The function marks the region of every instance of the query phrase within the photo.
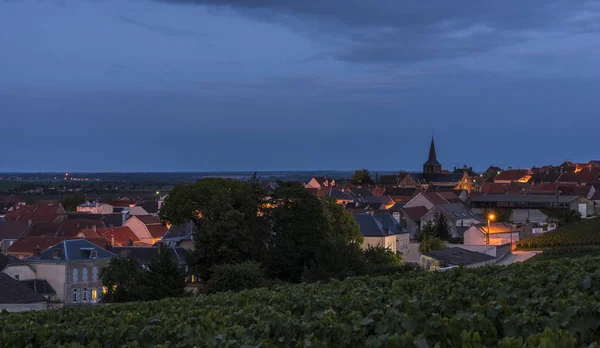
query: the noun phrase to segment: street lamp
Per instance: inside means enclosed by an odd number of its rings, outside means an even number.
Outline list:
[[[488,230],[486,244],[489,245],[490,243],[489,238],[491,231],[491,222],[493,219],[494,221],[496,217],[495,214],[491,213],[490,213],[487,218],[488,224]]]

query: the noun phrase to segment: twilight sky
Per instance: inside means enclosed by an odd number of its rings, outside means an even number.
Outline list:
[[[0,171],[140,171],[352,169],[362,167],[377,170],[418,170],[426,159],[433,129],[440,163],[447,169],[465,164],[484,170],[489,164],[518,167],[600,158],[600,1],[498,0],[447,1],[339,0],[0,0],[0,145],[3,150]]]

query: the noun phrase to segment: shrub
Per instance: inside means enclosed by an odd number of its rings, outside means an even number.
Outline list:
[[[433,237],[428,237],[424,238],[419,246],[419,252],[428,252],[432,251],[446,248],[446,244],[441,239]]]
[[[363,256],[365,264],[364,273],[370,275],[380,275],[398,272],[401,268],[403,264],[402,256],[391,250],[392,249],[379,246],[369,246],[367,249],[363,250]]]
[[[242,291],[240,290],[262,287],[267,284],[261,265],[255,262],[249,261],[241,263],[216,265],[211,268],[212,276],[206,285],[205,291],[211,293],[229,291]]]

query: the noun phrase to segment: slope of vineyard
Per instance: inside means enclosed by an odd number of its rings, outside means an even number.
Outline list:
[[[21,346],[38,347],[44,346],[147,347],[159,345],[165,347],[360,347],[367,346],[404,347],[451,346],[475,347],[486,346],[519,347],[529,346],[562,347],[586,346],[600,340],[600,257],[587,258],[519,263],[506,268],[490,267],[475,269],[456,269],[444,272],[425,272],[373,278],[354,278],[322,284],[284,285],[271,290],[259,289],[153,302],[98,306],[94,308],[67,308],[61,310],[0,315],[0,346],[11,347]]]
[[[517,243],[517,248],[522,249],[540,249],[557,247],[578,246],[583,246],[600,245],[600,218],[583,219],[577,223],[562,227],[552,231],[544,233],[540,235],[524,239]]]

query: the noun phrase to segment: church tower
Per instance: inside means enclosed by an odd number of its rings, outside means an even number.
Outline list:
[[[435,175],[440,174],[442,170],[441,165],[437,160],[434,140],[432,136],[430,147],[428,160],[423,165],[423,174],[427,176],[428,175]]]

